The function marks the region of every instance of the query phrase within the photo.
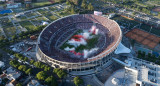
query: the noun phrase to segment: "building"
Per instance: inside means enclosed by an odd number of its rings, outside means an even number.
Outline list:
[[[32,80],[26,85],[29,86],[44,86],[42,85],[36,80]]]
[[[8,9],[21,7],[21,3],[10,3],[12,4],[7,4],[7,7]]]
[[[159,75],[160,71],[160,66],[151,62],[136,58],[126,58],[128,59],[124,61],[126,62],[123,62],[119,60],[115,60],[115,57],[114,59],[115,61],[131,69],[138,71],[137,74],[138,75],[136,79],[137,81],[143,83],[139,86],[160,86],[160,73]]]
[[[122,33],[120,28],[118,24],[114,21],[102,16],[95,15],[89,14],[85,14],[81,15],[73,15],[62,18],[55,21],[54,21],[49,25],[40,33],[37,44],[36,50],[37,54],[36,52],[37,59],[46,63],[54,67],[58,67],[60,68],[67,69],[69,72],[74,71],[91,71],[96,72],[101,67],[105,65],[109,65],[111,63],[111,59],[114,54],[114,52],[117,47],[121,41],[122,37]],[[72,53],[65,52],[59,48],[66,40],[67,39],[69,39],[74,32],[80,29],[83,30],[89,30],[87,29],[93,26],[93,24],[99,29],[99,33],[103,34],[102,35],[100,39],[102,41],[98,41],[99,44],[97,44],[98,49],[96,53],[94,53],[90,56],[84,59],[85,58],[78,58],[74,55],[70,54]]]
[[[137,70],[126,67],[122,68],[124,69],[120,69],[116,71],[112,74],[113,75],[109,77],[105,83],[105,86],[142,86],[142,82],[141,82],[137,80],[138,76],[138,71]]]
[[[6,75],[9,80],[14,80],[18,79],[21,75],[21,72],[17,71],[11,67],[10,67],[4,71],[3,70],[4,75],[5,73]]]

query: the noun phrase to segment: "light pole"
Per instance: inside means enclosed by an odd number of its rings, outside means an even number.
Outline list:
[[[149,32],[149,34],[152,29],[152,25]]]

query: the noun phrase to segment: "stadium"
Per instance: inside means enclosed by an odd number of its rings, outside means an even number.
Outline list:
[[[120,43],[122,38],[122,34],[121,30],[119,26],[115,21],[111,20],[106,17],[97,15],[87,14],[75,14],[77,15],[72,15],[58,19],[58,20],[54,21],[45,28],[43,30],[40,34],[37,43],[36,49],[36,53],[37,59],[50,65],[54,67],[57,67],[62,68],[68,70],[68,72],[73,71],[79,71],[94,70],[107,64],[111,61],[111,58],[114,54],[114,52],[117,48]]]

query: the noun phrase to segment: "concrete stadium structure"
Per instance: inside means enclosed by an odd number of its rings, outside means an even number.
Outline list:
[[[102,16],[95,15],[89,14],[77,14],[75,15],[71,15],[54,21],[45,28],[44,29],[40,34],[37,42],[36,53],[37,59],[50,65],[54,67],[58,67],[61,68],[66,69],[70,72],[71,71],[79,71],[94,70],[107,64],[110,62],[115,50],[121,41],[122,37],[122,33],[120,28],[118,24],[114,21]],[[85,59],[83,58],[75,58],[70,55],[70,52],[62,51],[64,50],[59,49],[59,46],[67,40],[72,34],[79,29],[86,29],[90,28],[94,23],[98,29],[99,27],[99,32],[104,35],[99,39],[98,40],[97,47],[99,47],[99,50],[95,53],[89,57]]]

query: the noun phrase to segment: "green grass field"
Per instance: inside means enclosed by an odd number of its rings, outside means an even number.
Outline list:
[[[27,30],[31,30],[35,29],[35,27],[31,22],[27,21],[23,21],[19,22],[21,26],[26,28]]]
[[[53,11],[57,10],[57,8],[55,7],[49,7],[49,9]]]
[[[38,15],[34,12],[25,14],[27,17],[37,16]]]
[[[35,7],[43,6],[51,4],[52,3],[48,1],[45,1],[41,2],[33,3],[31,4]]]
[[[36,19],[41,22],[42,21],[47,21],[47,19],[45,17],[41,16],[42,17],[37,17]]]
[[[47,16],[47,17],[49,20],[53,21],[59,18],[55,17],[57,16],[52,15],[51,16]]]
[[[8,37],[13,37],[11,36],[15,35],[16,31],[16,28],[14,27],[7,27],[9,28],[5,28],[3,29],[5,33],[7,36]]]
[[[88,43],[85,45],[81,45],[75,48],[75,51],[78,52],[83,53],[83,51],[84,49],[89,50],[95,47],[95,46],[98,42],[98,40],[100,36],[101,35],[95,35],[91,34],[91,36],[94,38],[88,39],[86,42]],[[60,45],[60,49],[64,50],[64,48],[69,47],[69,48],[73,48],[75,46],[68,44],[70,43],[66,43],[70,40],[67,40],[64,44],[63,43],[61,47]],[[82,30],[78,30],[74,35],[73,33],[73,36],[79,34],[83,32]],[[70,37],[69,39],[71,39]]]
[[[56,14],[61,17],[67,16],[72,14],[71,13],[67,11],[63,11],[63,10],[59,12],[56,12]]]

